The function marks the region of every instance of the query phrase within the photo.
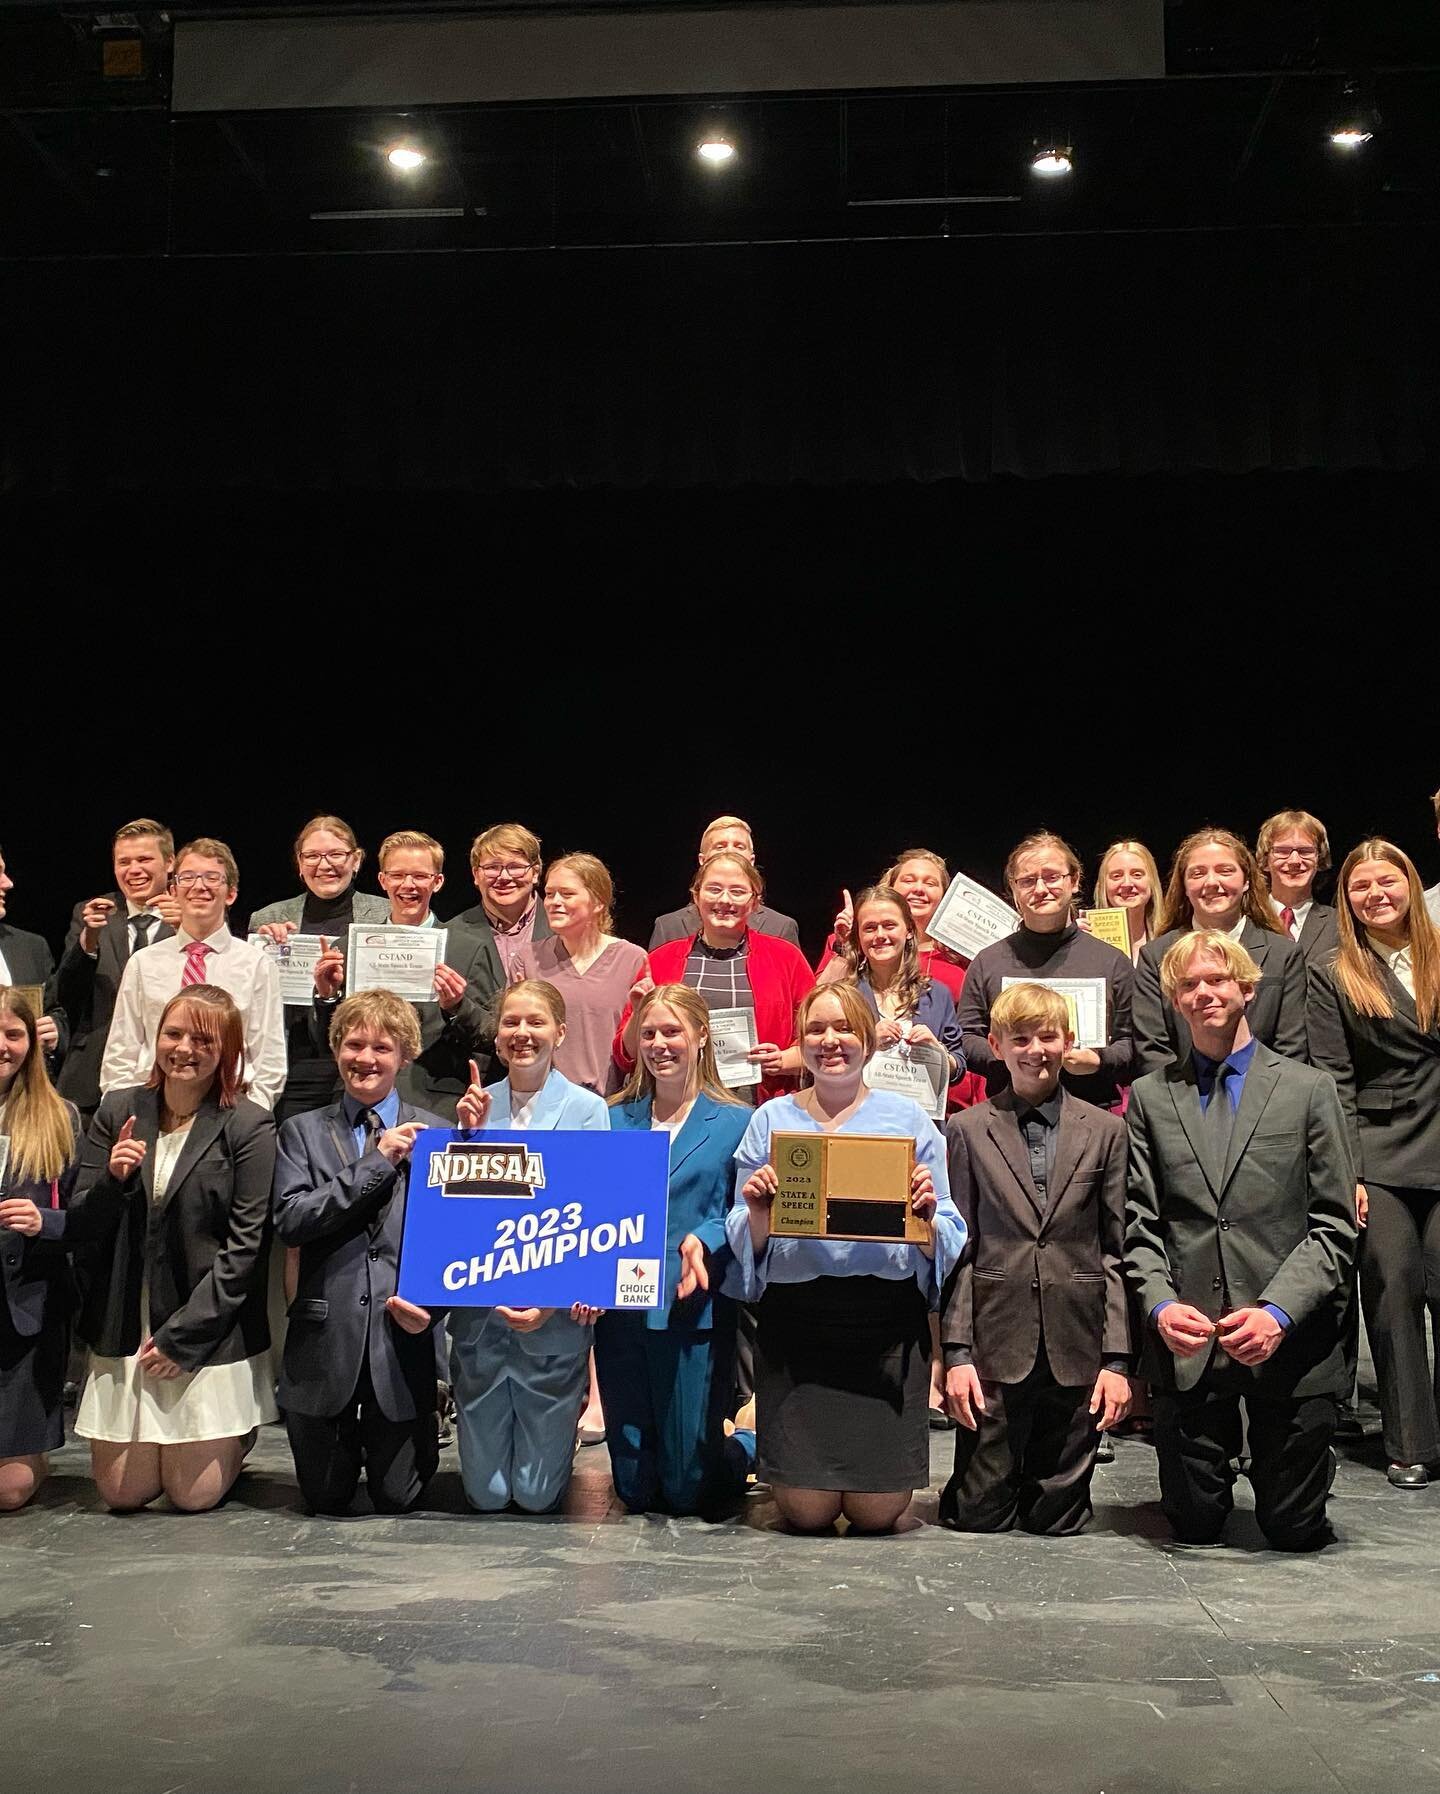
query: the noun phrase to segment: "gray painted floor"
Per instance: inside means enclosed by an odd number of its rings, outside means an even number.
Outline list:
[[[728,1525],[627,1518],[612,1505],[603,1448],[584,1450],[564,1517],[483,1519],[463,1511],[452,1447],[434,1489],[442,1511],[398,1519],[309,1520],[298,1510],[282,1431],[267,1428],[232,1501],[213,1515],[108,1517],[92,1497],[83,1448],[70,1444],[36,1507],[0,1521],[0,1704],[10,1789],[71,1794],[410,1790],[596,1791],[600,1794],[835,1790],[1252,1791],[1440,1789],[1440,1486],[1419,1495],[1390,1490],[1376,1448],[1342,1462],[1331,1511],[1343,1542],[1317,1558],[1268,1554],[1248,1512],[1232,1520],[1232,1545],[1208,1552],[1170,1548],[1154,1500],[1154,1454],[1132,1441],[1097,1476],[1097,1521],[1080,1540],[966,1539],[929,1525],[895,1539],[787,1537],[763,1494]],[[943,1482],[951,1445],[936,1435],[933,1483]]]

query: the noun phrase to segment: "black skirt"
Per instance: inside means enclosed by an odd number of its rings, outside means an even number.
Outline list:
[[[803,1283],[769,1285],[759,1303],[756,1351],[757,1473],[762,1480],[794,1487],[886,1494],[929,1484],[928,1400],[931,1350],[927,1305],[915,1281],[859,1277],[820,1277]]]
[[[64,1443],[63,1393],[68,1356],[69,1330],[63,1310],[61,1290],[52,1290],[50,1307],[38,1335],[24,1338],[15,1330],[7,1302],[0,1293],[0,1458],[40,1454],[58,1450]]]

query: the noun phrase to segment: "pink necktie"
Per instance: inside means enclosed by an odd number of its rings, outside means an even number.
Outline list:
[[[1280,912],[1280,918],[1287,932],[1294,938],[1296,933],[1295,926],[1295,917],[1293,909],[1288,906],[1283,906]]]
[[[206,957],[215,950],[204,942],[195,941],[186,950],[185,963],[182,971],[181,988],[204,983],[206,979],[205,966]]]

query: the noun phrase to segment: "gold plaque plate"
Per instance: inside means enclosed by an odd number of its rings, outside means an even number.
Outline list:
[[[911,1209],[911,1184],[916,1146],[912,1137],[781,1132],[772,1136],[772,1158],[779,1184],[771,1215],[771,1233],[777,1237],[830,1238],[928,1245],[932,1234],[928,1223],[915,1217]]]
[[[34,985],[18,984],[11,987],[15,995],[26,1000],[37,1020],[45,1014],[44,993],[44,985]]]

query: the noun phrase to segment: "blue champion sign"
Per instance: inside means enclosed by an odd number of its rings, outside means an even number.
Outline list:
[[[401,1297],[425,1307],[458,1306],[568,1307],[577,1301],[598,1308],[658,1308],[665,1284],[669,1136],[648,1132],[482,1130],[474,1132],[434,1129],[419,1134],[412,1154],[398,1285]]]

